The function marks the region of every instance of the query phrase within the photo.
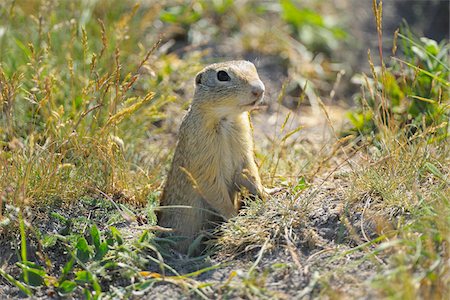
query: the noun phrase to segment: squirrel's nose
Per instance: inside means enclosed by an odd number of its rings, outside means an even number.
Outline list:
[[[260,81],[259,81],[252,83],[251,93],[256,97],[261,97],[265,90],[265,88],[264,84]]]

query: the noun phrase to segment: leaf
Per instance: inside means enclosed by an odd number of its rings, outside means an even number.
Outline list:
[[[51,286],[58,286],[58,279],[56,277],[48,275],[47,274],[44,278],[44,282],[46,286],[50,287]]]
[[[281,5],[283,12],[283,18],[288,22],[298,27],[299,27],[305,24],[316,25],[314,26],[324,27],[324,20],[320,15],[313,11],[309,9],[300,9],[289,0],[281,0]]]
[[[83,289],[84,299],[87,300],[93,299],[93,297],[91,293],[88,288],[85,288]]]
[[[52,212],[50,213],[51,217],[52,217],[63,223],[65,223],[65,224],[69,222],[69,220],[67,218],[56,212]]]
[[[74,102],[75,109],[80,109],[81,106],[83,102],[83,97],[82,99],[81,95],[77,95],[74,99],[73,104]]]
[[[146,271],[140,271],[139,274],[140,275],[144,277],[161,278],[162,278],[162,275],[158,273]]]
[[[107,242],[102,242],[96,250],[96,254],[94,259],[97,260],[101,260],[105,255],[108,251],[109,250]]]
[[[401,105],[401,101],[405,96],[403,92],[399,86],[394,75],[393,74],[389,72],[385,72],[385,76],[383,84],[386,91],[389,95],[390,101],[391,99],[391,104],[393,108],[397,108]]]
[[[24,53],[27,57],[28,59],[31,55],[31,50],[22,43],[19,39],[15,39],[16,44]]]
[[[81,283],[91,283],[93,280],[93,276],[90,272],[83,270],[76,272],[76,274],[75,281]]]
[[[433,49],[435,48],[434,41],[429,44],[427,42],[428,39],[426,37],[424,41],[422,37],[421,41],[425,44],[423,45],[415,41],[400,33],[398,33],[398,36],[403,39],[407,41],[413,45],[426,51],[428,55],[432,58],[439,64],[447,70],[450,71],[450,69],[445,62],[441,61],[441,60],[438,56],[437,58],[438,53],[434,54],[433,53],[434,51],[439,49]],[[447,53],[447,52],[444,48],[444,52]]]
[[[439,51],[439,47],[436,41],[425,37],[421,37],[420,40],[424,45],[427,52],[435,56],[436,55],[437,55]]]
[[[28,262],[18,263],[17,264],[22,270],[26,269],[31,271],[32,270],[41,276],[45,276],[46,274],[46,273],[43,267],[40,266],[33,262],[27,261]]]
[[[161,21],[169,23],[186,24],[186,25],[191,24],[195,22],[201,18],[200,13],[195,10],[194,11],[190,5],[181,5],[177,6],[173,6],[166,9],[161,12],[160,19]]]
[[[27,261],[27,247],[26,238],[25,225],[22,215],[22,213],[23,212],[19,211],[19,225],[21,240],[21,258],[24,263],[28,262]],[[25,275],[25,282],[28,283],[27,281],[26,274]]]
[[[414,99],[419,99],[417,100],[423,101],[429,103],[435,104],[438,103],[434,100],[423,97],[417,96],[415,95],[410,96]]]
[[[139,244],[143,243],[143,242],[148,240],[149,235],[147,230],[144,230],[144,231],[140,237],[139,236],[138,242]]]
[[[85,262],[87,262],[88,261],[90,257],[90,253],[88,244],[85,238],[84,237],[80,237],[78,240],[76,247],[77,250],[76,255],[80,261]]]
[[[112,232],[113,237],[117,242],[120,246],[121,245],[123,244],[123,240],[120,233],[115,227],[111,226],[110,228],[111,234]]]
[[[101,294],[101,291],[102,293],[101,287],[97,279],[95,278],[97,277],[93,277],[92,286],[93,284],[94,291],[95,291],[97,296]],[[95,298],[97,298],[96,296]]]
[[[299,192],[304,190],[309,186],[304,177],[301,177],[298,182],[296,186],[295,186],[293,190],[294,190],[295,193]]]
[[[155,283],[155,280],[153,279],[149,279],[151,280],[146,280],[142,282],[135,285],[136,290],[132,293],[140,296],[143,296],[145,292],[149,290]]]
[[[196,251],[201,245],[202,240],[204,239],[204,235],[202,234],[201,234],[196,238],[195,238],[193,242],[189,245],[188,252],[188,257],[193,257]]]
[[[17,264],[22,270],[23,271],[20,276],[20,280],[24,281],[24,283],[26,279],[28,284],[31,286],[42,286],[44,283],[44,276],[46,276],[46,273],[44,269],[38,265],[32,262],[25,262],[23,263],[19,263]],[[24,277],[26,276],[27,278]]]
[[[446,181],[445,176],[436,166],[428,162],[427,161],[424,165],[425,168],[431,173],[440,179],[444,181]]]
[[[75,259],[72,255],[72,257],[64,266],[62,270],[62,274],[60,278],[60,282],[68,275],[73,268],[74,263],[75,261]]]
[[[77,286],[77,284],[76,283],[72,281],[67,281],[67,280],[63,282],[59,285],[58,291],[63,294],[68,294],[74,291]]]
[[[43,236],[42,241],[43,247],[46,248],[53,247],[56,243],[58,239],[56,235],[51,234],[47,234]]]
[[[32,296],[32,291],[22,283],[19,281],[15,279],[10,275],[0,268],[0,275],[6,280],[10,283],[18,288],[24,293],[29,296]]]
[[[425,52],[426,51],[424,51],[420,48],[413,45],[412,47],[411,45],[411,49],[415,55],[416,55],[422,60],[426,60],[427,56]]]
[[[428,71],[414,65],[401,59],[394,57],[393,58],[393,59],[407,65],[408,66],[419,72],[424,74],[441,83],[445,86],[448,87],[450,87],[450,82],[447,81]]]
[[[173,276],[173,278],[183,279],[184,278],[192,277],[196,277],[206,272],[217,269],[224,266],[224,265],[219,263],[208,267],[203,268],[193,272],[181,275]]]
[[[95,224],[91,226],[90,233],[92,240],[92,242],[96,249],[98,249],[100,246],[101,242],[100,237],[100,233],[96,225]]]

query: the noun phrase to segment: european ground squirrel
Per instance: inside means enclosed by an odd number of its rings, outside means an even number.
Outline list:
[[[172,228],[175,235],[186,237],[186,240],[178,243],[176,249],[186,253],[190,244],[200,231],[211,227],[212,223],[219,221],[217,214],[227,219],[236,215],[241,205],[241,201],[238,197],[238,192],[244,187],[253,195],[261,196],[265,193],[255,162],[252,133],[248,111],[252,109],[262,100],[265,88],[253,63],[246,61],[231,61],[209,65],[196,75],[194,97],[189,110],[183,120],[179,130],[178,142],[160,203],[162,207],[158,214],[158,221],[160,226]]]

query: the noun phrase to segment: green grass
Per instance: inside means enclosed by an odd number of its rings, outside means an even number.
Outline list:
[[[362,92],[356,95],[358,106],[349,113],[350,126],[341,139],[319,97],[328,94],[336,75],[329,58],[345,35],[335,15],[327,15],[320,1],[310,1],[308,8],[296,1],[274,2],[267,6],[255,1],[244,1],[241,6],[231,1],[186,1],[136,5],[135,1],[5,1],[0,4],[0,247],[17,249],[17,253],[6,253],[0,269],[0,287],[8,285],[27,295],[57,294],[90,299],[150,294],[162,283],[169,283],[185,295],[207,299],[219,294],[225,297],[264,298],[282,298],[287,296],[270,281],[275,276],[302,274],[307,280],[298,294],[311,296],[368,295],[397,299],[414,298],[439,299],[450,293],[449,237],[450,219],[449,118],[448,43],[417,38],[405,28],[398,34],[397,45],[403,55],[377,67],[372,65],[372,74],[362,76]],[[240,215],[219,227],[209,249],[202,257],[179,258],[170,251],[171,241],[158,237],[154,212],[176,140],[176,130],[192,94],[192,79],[203,64],[248,53],[279,58],[290,77],[281,90],[272,92],[280,104],[296,86],[302,91],[296,100],[300,105],[306,98],[331,128],[332,138],[325,146],[300,138],[312,133],[303,129],[296,113],[275,112],[277,126],[272,134],[256,142],[256,154],[264,184],[285,189],[267,201],[250,201]],[[338,203],[330,209],[337,216],[328,227],[337,231],[333,244],[325,242],[310,217],[330,201]],[[358,278],[358,268],[366,262],[374,266],[370,280]],[[215,269],[225,273],[222,281],[200,278]],[[380,8],[374,0],[379,32],[382,36]],[[323,63],[311,60],[316,51],[326,54]],[[288,261],[280,262],[270,256],[287,253]],[[353,223],[356,214],[361,216],[360,223]]]
[[[450,242],[449,193],[450,174],[449,163],[450,152],[448,131],[449,127],[449,74],[447,53],[449,44],[444,41],[439,44],[423,37],[418,42],[407,29],[408,36],[399,33],[401,46],[405,59],[394,59],[390,66],[385,66],[383,61],[379,73],[372,66],[372,78],[381,84],[380,88],[367,83],[368,94],[362,94],[362,109],[368,111],[371,117],[363,121],[360,134],[370,135],[373,140],[365,155],[366,161],[350,175],[351,184],[347,197],[350,204],[364,207],[362,213],[375,224],[375,231],[385,240],[373,251],[384,258],[383,266],[371,283],[385,297],[396,299],[411,299],[415,298],[442,299],[449,293],[450,256],[446,248]],[[382,35],[381,25],[382,19],[381,12],[382,4],[374,1],[374,13],[376,17],[378,34]],[[367,236],[362,232],[368,243]],[[397,47],[394,43],[394,53]]]
[[[386,262],[381,272],[375,276],[373,284],[384,296],[397,299],[412,298],[442,298],[448,293],[449,279],[448,250],[450,221],[448,213],[450,208],[449,195],[449,144],[427,144],[429,138],[411,145],[392,145],[377,153],[382,156],[371,160],[369,165],[365,164],[351,175],[350,180],[355,183],[350,188],[348,195],[350,206],[357,206],[356,211],[361,210],[366,220],[367,230],[371,230],[368,224],[372,223],[377,235],[384,237],[382,242],[374,251]]]
[[[6,20],[1,53],[2,60],[0,72],[4,88],[2,92],[2,148],[10,151],[2,151],[2,190],[10,190],[7,197],[18,204],[75,199],[97,187],[110,192],[132,189],[131,182],[142,183],[135,188],[144,189],[144,182],[151,183],[146,173],[133,168],[129,143],[131,136],[126,134],[126,129],[139,119],[141,129],[150,126],[151,122],[161,118],[158,108],[168,101],[166,97],[155,97],[150,87],[145,85],[141,75],[141,67],[145,65],[153,52],[152,44],[135,49],[128,47],[132,44],[138,45],[137,38],[141,32],[132,31],[138,35],[128,34],[129,26],[140,27],[135,21],[133,10],[126,6],[115,10],[116,15],[107,27],[93,16],[95,7],[87,7],[81,12],[74,9],[75,3],[63,2],[56,7],[41,5],[35,13],[40,21],[33,15],[29,16],[25,10],[29,5],[11,4],[2,6],[2,14]],[[143,143],[145,131],[135,132],[136,144]],[[144,202],[146,195],[137,193],[136,202]],[[76,13],[82,13],[87,16],[82,18]],[[124,43],[125,35],[129,43]]]

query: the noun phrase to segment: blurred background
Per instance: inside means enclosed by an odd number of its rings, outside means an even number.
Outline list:
[[[65,1],[3,1],[0,5],[2,14],[0,24],[1,60],[4,68],[14,69],[10,53],[21,49],[17,41],[28,39],[35,44],[43,36],[53,31],[52,35],[68,35],[75,23],[78,30],[85,29],[88,37],[98,35],[100,28],[98,20],[102,21],[108,32],[121,48],[122,57],[131,62],[137,59],[161,37],[162,42],[155,56],[158,60],[150,59],[146,66],[152,76],[165,76],[159,71],[164,62],[172,65],[164,70],[169,73],[183,65],[192,67],[177,76],[181,81],[166,78],[173,86],[173,91],[182,92],[186,80],[190,80],[201,64],[230,59],[247,59],[257,63],[269,87],[269,94],[276,95],[288,78],[286,98],[282,101],[289,107],[295,106],[295,100],[306,86],[308,99],[320,96],[326,101],[340,71],[344,76],[336,87],[338,93],[335,99],[351,104],[351,95],[360,88],[351,84],[350,79],[355,73],[368,72],[367,48],[376,54],[378,42],[375,22],[372,10],[372,0],[301,0],[259,1],[245,0],[175,1],[123,1],[87,0]],[[383,2],[383,37],[384,53],[389,59],[395,30],[401,26],[408,26],[415,35],[428,37],[439,42],[449,38],[449,0],[393,0]],[[90,48],[97,51],[101,46],[99,41],[91,40]],[[64,44],[54,44],[55,50],[59,45],[64,48]],[[375,63],[379,56],[373,55]],[[26,23],[35,23],[30,27]]]

